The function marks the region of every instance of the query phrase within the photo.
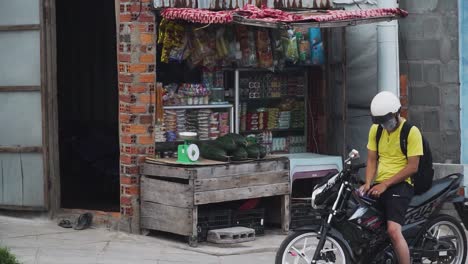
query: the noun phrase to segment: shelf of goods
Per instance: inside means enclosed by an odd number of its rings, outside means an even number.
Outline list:
[[[156,126],[155,137],[156,143],[171,142],[178,142],[177,133],[183,131],[198,132],[198,140],[213,140],[218,137],[233,131],[234,127],[234,108],[232,104],[202,104],[198,105],[178,105],[164,106],[164,121],[163,125]],[[218,112],[213,110],[220,110],[225,108],[228,112]]]
[[[306,117],[307,79],[308,79],[307,70],[299,68],[290,69],[280,72],[275,72],[256,70],[248,71],[244,68],[240,69],[228,70],[234,72],[234,83],[235,101],[234,106],[236,119],[234,131],[245,136],[252,134],[256,137],[258,142],[264,145],[269,153],[299,153],[306,152],[307,139],[306,138]]]

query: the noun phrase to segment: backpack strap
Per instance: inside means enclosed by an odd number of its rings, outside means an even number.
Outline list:
[[[400,147],[402,152],[406,157],[407,159],[407,154],[408,138],[410,131],[413,126],[406,121],[404,123],[400,133]]]
[[[382,126],[378,125],[377,131],[376,134],[376,145],[377,153],[378,155],[379,146],[379,142],[382,135],[383,130]]]

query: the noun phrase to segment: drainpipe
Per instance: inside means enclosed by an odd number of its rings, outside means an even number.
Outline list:
[[[394,19],[394,21],[378,23],[377,26],[377,35],[378,47],[377,51],[378,61],[378,91],[389,91],[399,96],[400,92],[399,52],[398,39],[398,21]],[[398,8],[398,0],[378,0],[378,8]]]

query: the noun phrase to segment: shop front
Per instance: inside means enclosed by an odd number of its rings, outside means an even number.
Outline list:
[[[158,54],[156,63],[155,120],[155,156],[147,158],[142,168],[140,207],[141,228],[169,232],[189,237],[192,246],[206,239],[206,230],[236,226],[252,227],[261,235],[265,228],[280,228],[286,232],[290,226],[316,220],[306,199],[310,197],[314,184],[341,170],[343,156],[347,150],[345,124],[347,119],[346,80],[346,26],[387,21],[407,15],[400,9],[345,12],[339,11],[320,12],[316,11],[286,12],[276,9],[246,5],[240,10],[211,11],[192,8],[170,8],[156,9]],[[238,220],[237,215],[251,215],[248,221]]]

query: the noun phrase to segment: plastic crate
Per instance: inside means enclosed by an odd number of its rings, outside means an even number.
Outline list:
[[[323,211],[312,208],[310,201],[293,201],[291,204],[291,219],[290,228],[293,229],[306,225],[321,224]]]
[[[218,209],[220,210],[200,210],[198,213],[198,217],[197,232],[199,242],[206,241],[207,237],[208,231],[214,229],[227,228],[233,226],[231,225],[232,215],[232,211],[228,209],[222,209],[224,210]]]
[[[233,216],[233,226],[240,226],[254,229],[257,236],[258,235],[263,235],[265,232],[264,226],[265,210],[264,208],[258,208],[260,209],[240,210],[234,211]]]

